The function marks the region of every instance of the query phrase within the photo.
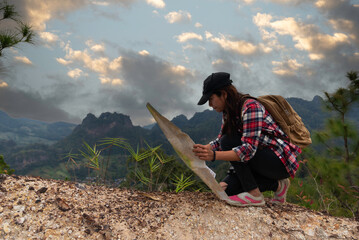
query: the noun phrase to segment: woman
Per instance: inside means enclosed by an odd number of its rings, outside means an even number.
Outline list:
[[[289,177],[294,177],[296,171],[299,165],[296,159],[301,152],[299,147],[285,140],[287,136],[274,121],[270,114],[265,109],[257,100],[250,98],[244,98],[243,94],[239,93],[230,80],[230,74],[222,72],[218,72],[212,74],[205,79],[203,86],[203,95],[197,105],[202,105],[209,101],[209,106],[218,112],[222,112],[223,116],[221,130],[217,139],[206,145],[195,144],[193,148],[194,153],[202,160],[209,161],[219,160],[226,161],[230,161],[231,166],[226,177],[220,184],[229,196],[228,203],[238,206],[263,206],[265,203],[262,192],[267,191],[275,191],[274,197],[270,202],[277,203],[286,203],[286,195],[290,184]]]

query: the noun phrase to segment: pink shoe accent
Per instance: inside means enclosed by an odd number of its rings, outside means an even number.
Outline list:
[[[229,196],[229,198],[227,201],[228,204],[236,206],[264,206],[265,204],[264,198],[263,195],[262,195],[258,197],[253,196],[247,192],[244,192],[237,195]]]
[[[238,197],[238,195],[236,195],[228,197],[232,200],[241,202],[243,204],[248,204],[248,202]],[[245,196],[245,199],[249,200],[252,203],[260,203],[263,201],[259,200],[256,200],[249,197],[250,196]]]
[[[281,197],[286,193],[288,186],[285,184],[283,189],[281,193],[276,196]]]
[[[287,192],[289,188],[290,184],[290,180],[287,178],[288,179],[283,179],[279,181],[281,188],[279,191],[279,193],[275,192],[274,194],[274,198],[270,201],[274,204],[284,204],[286,202],[286,198]]]
[[[272,202],[284,203],[285,202],[284,198],[280,199],[272,199]]]
[[[247,202],[242,199],[237,196],[239,195],[232,195],[234,196],[230,196],[229,198],[234,201],[237,201],[243,204],[247,204]]]

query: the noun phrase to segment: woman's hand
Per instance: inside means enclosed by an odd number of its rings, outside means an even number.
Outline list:
[[[193,149],[193,151],[198,158],[202,160],[209,161],[213,160],[214,158],[214,154],[212,148],[210,144],[204,145],[198,144],[194,144]]]

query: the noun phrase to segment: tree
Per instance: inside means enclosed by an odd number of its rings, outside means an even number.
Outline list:
[[[28,43],[33,44],[34,34],[32,28],[28,25],[22,22],[19,15],[16,11],[14,5],[8,3],[4,0],[0,5],[0,23],[2,24],[6,22],[6,21],[10,21],[15,23],[15,27],[13,29],[9,29],[3,28],[5,29],[0,30],[0,58],[3,54],[3,50],[7,48],[13,47],[21,43]],[[2,154],[0,157],[0,173],[5,173],[11,174],[15,171],[9,167],[4,160]],[[0,69],[1,72],[4,69]]]
[[[30,26],[22,22],[19,15],[15,10],[15,6],[7,3],[7,1],[3,1],[0,5],[0,23],[4,23],[6,21],[11,21],[15,23],[14,29],[5,29],[0,31],[0,56],[2,56],[2,51],[7,48],[13,47],[21,43],[28,43],[33,44],[34,36],[34,32]]]
[[[317,207],[321,210],[337,215],[352,216],[359,219],[359,132],[357,127],[350,120],[348,116],[352,111],[354,107],[358,107],[359,97],[359,79],[358,72],[350,71],[346,76],[350,83],[345,87],[340,88],[332,93],[325,92],[325,107],[331,112],[331,116],[327,121],[325,128],[321,131],[314,134],[315,147],[306,151],[308,161],[303,164],[308,174],[306,178],[307,184],[306,188],[299,194],[301,197],[305,196],[307,201],[309,198],[318,200]]]
[[[1,154],[0,156],[0,174],[6,174],[10,175],[14,173],[14,170],[9,167],[4,160],[3,156]]]
[[[327,132],[330,137],[341,137],[343,141],[344,145],[344,153],[343,157],[345,162],[348,163],[355,158],[358,153],[358,143],[353,145],[355,146],[354,151],[350,152],[349,138],[356,138],[355,129],[351,128],[346,118],[347,114],[354,105],[354,103],[358,101],[359,97],[359,78],[357,72],[352,71],[347,73],[347,77],[350,82],[349,86],[346,88],[340,88],[332,94],[325,92],[326,98],[326,105],[327,109],[337,114],[335,117],[330,119],[327,126]]]

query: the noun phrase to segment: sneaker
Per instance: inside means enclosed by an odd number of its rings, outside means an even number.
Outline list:
[[[279,191],[275,192],[274,197],[271,201],[272,203],[277,204],[284,204],[286,202],[286,198],[287,192],[289,188],[290,184],[290,180],[287,178],[279,181],[279,183],[281,187]]]
[[[264,206],[265,204],[264,198],[262,194],[258,197],[256,197],[252,195],[247,192],[244,192],[237,195],[229,196],[229,198],[227,201],[227,203],[231,205],[243,207],[248,206]]]

